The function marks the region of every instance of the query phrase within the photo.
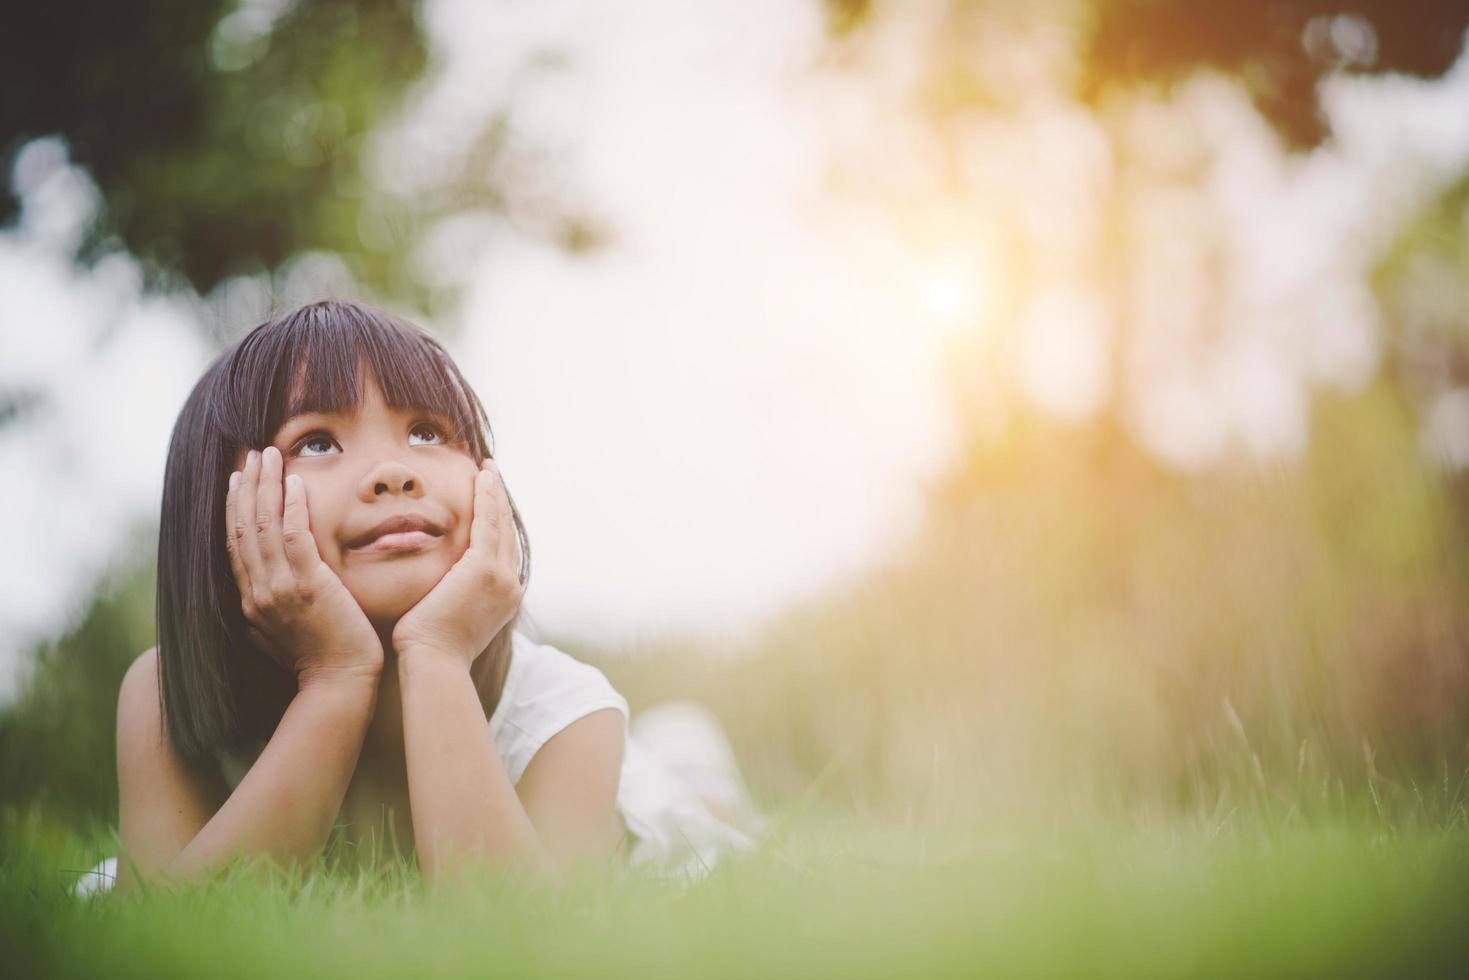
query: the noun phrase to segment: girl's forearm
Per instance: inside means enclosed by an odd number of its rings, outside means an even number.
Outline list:
[[[164,870],[164,875],[177,881],[210,871],[237,854],[264,854],[285,865],[310,862],[320,854],[332,829],[354,771],[374,707],[378,682],[377,671],[347,671],[303,685],[294,697],[264,750],[220,809]]]
[[[411,812],[419,862],[429,880],[442,879],[458,859],[482,861],[498,867],[545,873],[553,867],[501,761],[466,661],[429,651],[399,651],[398,665],[402,695],[403,727]]]

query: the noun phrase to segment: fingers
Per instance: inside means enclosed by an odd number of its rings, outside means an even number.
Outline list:
[[[501,567],[514,570],[518,578],[517,554],[518,550],[513,512],[496,463],[491,458],[483,461],[475,479],[474,514],[471,526],[471,546]]]
[[[283,461],[277,447],[267,446],[263,452],[249,451],[243,471],[231,475],[231,484],[226,500],[226,519],[231,565],[243,597],[255,601],[259,592],[271,588],[273,578],[277,578],[287,566],[293,570],[309,567],[310,560],[318,557],[305,508],[304,487],[298,487],[292,506],[292,525],[287,529],[284,519],[284,497],[281,477]],[[288,532],[291,539],[289,552],[286,544]]]
[[[476,474],[474,486],[473,513],[471,524],[470,547],[488,558],[494,559],[498,555],[500,539],[503,534],[503,527],[495,497],[494,474],[489,468],[490,464],[487,459]]]
[[[225,540],[230,563],[237,585],[243,594],[249,587],[249,579],[240,554],[236,534],[236,520],[238,491],[241,481],[241,472],[235,471],[230,474],[225,509]]]
[[[234,536],[235,546],[246,573],[246,578],[241,584],[242,594],[247,594],[246,589],[267,582],[256,529],[254,522],[257,508],[256,500],[261,463],[260,454],[252,449],[248,454],[236,494],[231,532]]]
[[[497,556],[501,563],[518,571],[518,545],[513,510],[510,504],[508,493],[496,463],[492,458],[488,463],[489,468],[493,474],[492,484],[500,518],[500,531]]]
[[[267,571],[278,571],[288,563],[282,533],[283,508],[282,479],[283,461],[279,450],[273,446],[267,446],[260,454],[259,474],[255,500],[255,526],[260,554]]]
[[[483,553],[503,568],[514,569],[518,575],[517,553],[518,549],[514,519],[507,492],[495,461],[487,458],[481,465],[481,469],[476,477],[475,524],[480,524],[483,516],[483,525],[487,530],[481,534]]]
[[[282,538],[286,556],[294,572],[303,577],[320,558],[309,524],[309,515],[304,482],[299,474],[293,474],[285,480],[284,506],[282,524]]]

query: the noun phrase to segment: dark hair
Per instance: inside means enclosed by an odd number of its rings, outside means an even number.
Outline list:
[[[168,736],[175,753],[188,762],[201,762],[269,739],[296,690],[296,679],[250,642],[225,542],[224,509],[228,478],[240,451],[266,447],[284,421],[301,412],[342,412],[358,406],[362,391],[361,365],[371,371],[389,407],[419,409],[442,416],[478,462],[493,455],[492,435],[484,407],[440,343],[422,328],[383,311],[347,301],[326,300],[306,305],[257,326],[207,368],[178,415],[168,450],[161,509],[156,602],[159,678]],[[492,640],[476,678],[499,676],[517,620],[513,619]],[[521,554],[520,580],[528,581],[530,553],[523,521],[510,501]]]

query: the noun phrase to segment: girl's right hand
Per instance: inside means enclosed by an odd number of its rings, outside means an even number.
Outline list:
[[[226,501],[227,548],[251,639],[266,653],[297,676],[300,685],[337,676],[380,673],[384,662],[381,641],[361,608],[336,574],[321,560],[309,524],[305,488],[299,474],[282,481],[283,462],[279,449],[270,445],[262,452],[250,451],[243,472],[231,473]]]

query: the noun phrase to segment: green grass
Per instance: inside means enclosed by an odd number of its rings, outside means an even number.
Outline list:
[[[1182,824],[1144,829],[1090,820],[1070,827],[996,827],[959,832],[856,824],[850,817],[807,813],[775,833],[758,853],[720,865],[705,881],[685,888],[634,871],[578,880],[557,891],[484,876],[453,890],[429,892],[411,869],[393,865],[262,880],[241,869],[210,883],[171,892],[80,900],[67,894],[76,873],[109,848],[106,838],[85,839],[10,812],[0,884],[0,953],[9,976],[236,976],[781,977],[1073,976],[1166,977],[1451,976],[1461,974],[1469,952],[1462,930],[1469,907],[1469,834],[1461,823],[1407,828],[1356,819],[1296,826]]]

